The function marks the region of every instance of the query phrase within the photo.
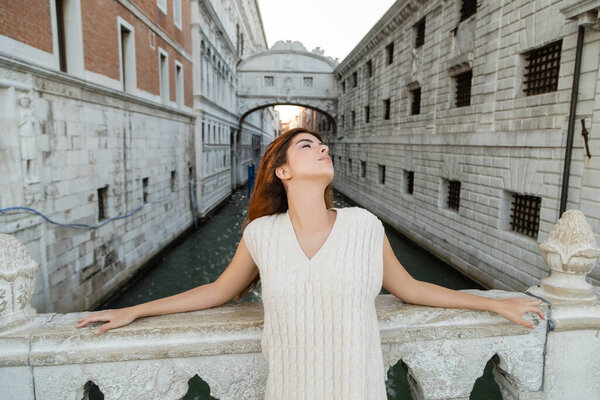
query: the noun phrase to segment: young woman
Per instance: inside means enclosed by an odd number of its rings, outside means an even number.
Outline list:
[[[261,347],[269,368],[265,399],[284,399],[289,397],[339,399],[386,399],[385,379],[378,323],[374,302],[382,286],[403,302],[437,307],[460,308],[493,311],[513,322],[532,329],[534,325],[522,317],[524,313],[533,312],[544,318],[537,299],[509,298],[498,300],[456,291],[413,279],[396,258],[379,219],[367,210],[359,207],[333,208],[332,183],[334,171],[327,147],[318,133],[299,128],[287,132],[270,143],[262,159],[249,204],[248,216],[243,225],[243,234],[231,263],[216,281],[176,295],[121,309],[101,311],[80,319],[77,328],[98,321],[108,321],[95,331],[101,333],[130,323],[140,317],[200,310],[225,304],[232,299],[239,299],[261,281],[264,321]]]

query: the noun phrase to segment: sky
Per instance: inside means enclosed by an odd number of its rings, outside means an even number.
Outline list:
[[[324,51],[324,55],[336,58],[341,62],[360,41],[393,4],[395,0],[304,0],[300,1],[280,0],[258,0],[260,11],[269,48],[278,40],[296,40],[302,42],[309,52],[318,46]],[[286,121],[293,117],[297,112],[297,106],[277,106],[276,109],[280,112],[281,120]]]

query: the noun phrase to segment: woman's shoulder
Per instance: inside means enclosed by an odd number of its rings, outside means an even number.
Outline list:
[[[381,222],[377,216],[369,210],[359,206],[353,206],[351,207],[347,207],[341,208],[345,214],[349,214],[352,217],[356,219],[361,219],[364,221],[368,221],[379,224]]]
[[[282,213],[273,213],[275,214],[270,214],[259,217],[254,219],[247,224],[246,229],[250,228],[251,229],[258,229],[261,227],[267,226],[273,223],[276,219]],[[252,228],[249,227],[252,226]]]

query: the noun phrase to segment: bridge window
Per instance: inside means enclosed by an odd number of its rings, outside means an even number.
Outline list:
[[[385,184],[385,165],[378,165],[379,179],[379,183],[384,184]]]
[[[465,20],[476,13],[477,9],[477,0],[462,0],[462,2],[460,10],[460,18],[459,22],[461,22]]]
[[[370,106],[365,106],[365,122],[368,123],[370,122]]]
[[[389,120],[390,118],[391,100],[392,99],[385,99],[384,101],[383,99],[384,109],[384,118],[385,120]]]
[[[421,93],[421,89],[420,87],[410,91],[411,97],[411,115],[415,115],[420,114]]]
[[[313,86],[313,78],[311,77],[304,77],[303,80],[304,86]]]
[[[354,110],[351,113],[351,120],[352,126],[355,126],[356,118],[356,114]]]
[[[352,75],[352,83],[353,87],[357,87],[357,72],[355,71]]]
[[[366,161],[361,161],[361,177],[366,178]]]
[[[456,88],[455,101],[456,107],[466,106],[470,105],[471,92],[472,76],[472,71],[470,70],[455,76]]]
[[[525,53],[526,68],[524,87],[525,95],[534,95],[549,92],[556,91],[558,82],[562,39],[542,47]]]
[[[264,76],[264,82],[265,86],[274,86],[274,76]]]
[[[423,18],[414,26],[415,38],[415,46],[413,47],[417,48],[421,47],[424,43],[425,37],[425,18]]]
[[[389,65],[393,63],[394,49],[394,42],[392,42],[386,46],[386,53],[387,65]]]
[[[373,71],[373,65],[372,60],[368,60],[366,64],[366,74],[368,78],[372,77]]]

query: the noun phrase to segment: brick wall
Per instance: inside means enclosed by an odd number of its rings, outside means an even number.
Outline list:
[[[0,34],[34,47],[49,53],[53,53],[53,43],[51,13],[49,0],[21,0],[17,1],[5,0],[0,3]]]

